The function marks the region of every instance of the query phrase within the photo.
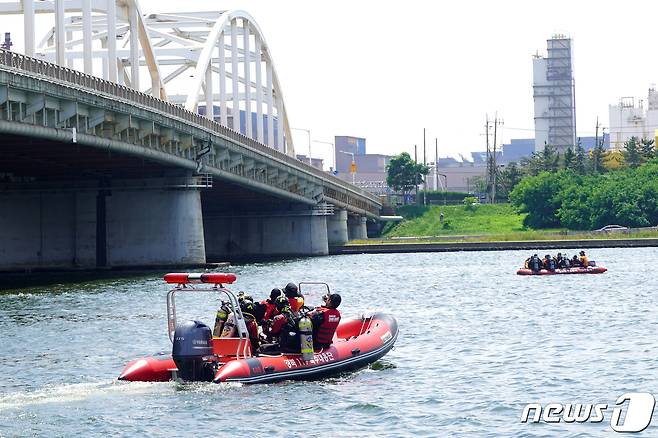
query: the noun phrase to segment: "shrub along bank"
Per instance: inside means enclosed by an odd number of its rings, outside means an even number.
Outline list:
[[[577,230],[588,230],[600,228],[609,224],[616,224],[632,227],[646,227],[658,224],[658,160],[654,160],[642,166],[603,174],[580,175],[570,170],[563,170],[553,173],[543,172],[535,176],[524,178],[510,194],[510,200],[518,212],[525,213],[524,225],[534,228],[561,227]]]

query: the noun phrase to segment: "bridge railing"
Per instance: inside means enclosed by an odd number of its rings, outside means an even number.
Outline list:
[[[223,136],[231,139],[240,144],[245,144],[260,152],[305,172],[326,180],[343,189],[357,194],[379,204],[379,198],[361,189],[353,187],[336,177],[256,141],[213,120],[179,106],[123,85],[118,84],[89,74],[10,51],[0,49],[0,64],[12,68],[40,75],[103,93],[141,105],[167,114],[218,133]]]

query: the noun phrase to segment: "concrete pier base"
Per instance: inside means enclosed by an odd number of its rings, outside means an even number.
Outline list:
[[[183,190],[141,189],[67,191],[54,189],[41,192],[4,192],[0,196],[0,270],[27,269],[82,268],[190,264],[205,264],[205,251],[199,191],[192,189]]]
[[[204,219],[204,225],[206,241],[207,259],[211,261],[216,260],[233,260],[275,257],[328,255],[327,225],[325,216],[312,216],[309,211],[308,215],[299,215],[289,216],[284,213],[258,216],[209,217]]]
[[[346,210],[336,210],[332,216],[327,216],[327,237],[329,246],[342,246],[348,242],[348,216]]]
[[[201,204],[199,190],[184,190],[120,191],[107,198],[107,258],[109,266],[152,265],[201,264],[206,262]]]
[[[367,234],[366,217],[349,215],[347,222],[348,234],[349,240],[363,240],[367,239]]]

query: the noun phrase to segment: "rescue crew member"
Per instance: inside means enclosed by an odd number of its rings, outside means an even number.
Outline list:
[[[555,271],[556,266],[555,261],[550,255],[551,254],[547,254],[543,260],[543,262],[544,268],[550,271]]]
[[[581,263],[581,262],[577,255],[574,255],[572,259],[571,260],[571,266],[574,267],[578,267],[582,266]]]
[[[341,302],[341,296],[338,294],[328,294],[323,297],[324,305],[318,307],[307,315],[311,320],[313,324],[313,337],[314,349],[328,348],[332,343],[335,332],[341,318],[340,312],[337,309]]]
[[[299,293],[297,285],[291,282],[285,286],[284,291],[285,296],[287,297],[290,303],[291,310],[296,313],[301,309],[304,304],[304,300],[303,296]]]
[[[559,268],[563,266],[561,266],[563,263],[563,258],[562,253],[558,252],[556,258],[555,257],[556,267]]]
[[[261,304],[265,306],[265,311],[263,316],[263,320],[270,320],[279,313],[276,307],[275,301],[277,297],[282,295],[281,289],[275,288],[270,292],[270,295],[268,299],[261,301]]]
[[[270,326],[267,331],[268,339],[274,340],[278,340],[279,348],[280,352],[285,352],[300,353],[300,346],[298,330],[298,319],[291,310],[289,302],[284,294],[275,300],[277,308],[280,313],[274,317]]]
[[[589,260],[587,256],[585,255],[585,251],[583,251],[581,250],[579,254],[580,254],[579,260],[581,264],[581,266],[586,267],[590,266],[589,265]]]
[[[537,254],[535,254],[530,258],[529,265],[530,269],[534,272],[539,272],[541,268],[541,260],[539,259]]]

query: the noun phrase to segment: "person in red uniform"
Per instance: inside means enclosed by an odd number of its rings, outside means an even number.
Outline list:
[[[341,317],[340,313],[337,309],[341,302],[341,296],[338,294],[328,294],[323,297],[324,305],[317,308],[306,316],[310,317],[313,324],[313,337],[314,349],[328,348],[332,343],[333,337]]]
[[[298,328],[298,318],[291,310],[288,298],[284,295],[282,295],[275,300],[276,307],[280,313],[274,317],[269,327],[264,327],[268,340],[275,341],[280,352],[300,352],[300,346]],[[275,346],[268,346],[263,350],[269,352],[277,349]]]
[[[263,316],[263,320],[270,320],[274,318],[279,312],[277,309],[275,302],[276,298],[282,295],[281,290],[277,288],[273,288],[268,299],[261,301],[261,304],[265,306],[265,311]]]

